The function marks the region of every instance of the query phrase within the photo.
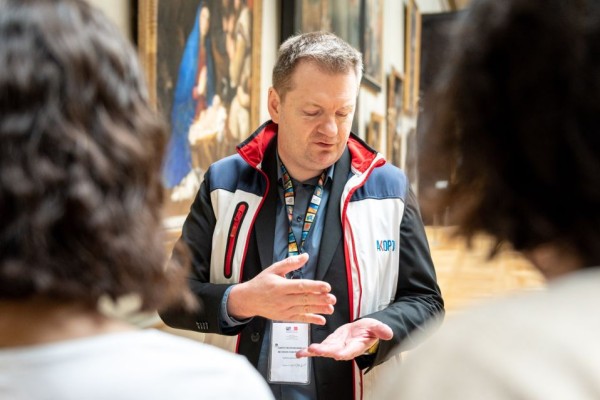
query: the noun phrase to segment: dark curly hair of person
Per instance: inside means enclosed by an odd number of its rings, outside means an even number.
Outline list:
[[[452,208],[459,233],[470,239],[479,231],[497,238],[496,246],[508,241],[516,250],[531,250],[541,245],[553,245],[575,254],[585,266],[600,265],[600,213],[598,209],[600,200],[600,2],[588,0],[516,0],[512,1],[475,1],[460,23],[447,68],[439,76],[425,123],[430,136],[440,138],[431,141],[423,155],[428,161],[435,162],[435,154],[452,154],[455,164],[447,194],[440,206]]]
[[[0,299],[18,300],[39,296],[68,301],[79,301],[95,307],[99,298],[105,295],[113,299],[129,294],[138,294],[143,301],[142,310],[154,309],[185,287],[185,270],[165,269],[166,261],[160,211],[162,196],[160,169],[166,141],[166,127],[149,105],[147,90],[135,51],[102,14],[84,1],[22,0],[0,0]]]

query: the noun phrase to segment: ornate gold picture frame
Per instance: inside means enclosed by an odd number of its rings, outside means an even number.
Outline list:
[[[407,115],[414,115],[418,109],[419,89],[420,67],[421,16],[415,0],[407,0],[405,16],[405,75],[404,110]]]

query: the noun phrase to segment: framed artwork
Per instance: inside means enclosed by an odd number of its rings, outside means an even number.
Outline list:
[[[412,115],[416,113],[418,108],[420,69],[421,25],[421,16],[415,0],[407,0],[407,5],[405,11],[405,75],[406,77],[404,97],[404,110],[408,115]]]
[[[384,117],[378,113],[372,112],[370,120],[367,127],[366,141],[368,145],[372,147],[377,150],[381,149],[382,130],[383,132]]]
[[[364,0],[361,28],[362,26],[362,36],[363,40],[362,47],[364,67],[364,73],[363,80],[368,86],[377,91],[381,90],[383,82],[383,0]]]
[[[387,94],[387,116],[386,114],[387,126],[386,159],[398,167],[402,167],[401,162],[402,128],[401,124],[403,108],[403,83],[404,79],[402,74],[392,67],[392,71],[388,77]]]
[[[361,46],[359,26],[361,22],[360,20],[361,0],[286,0],[281,2],[281,38],[282,42],[289,37],[297,33],[323,30],[332,32],[339,36],[357,49]]]
[[[167,228],[180,228],[199,187],[205,171],[214,161],[235,152],[235,146],[243,140],[259,122],[259,108],[261,0],[138,0],[138,48],[147,77],[151,99],[168,123],[171,134],[164,163],[162,176],[166,200],[164,215]]]

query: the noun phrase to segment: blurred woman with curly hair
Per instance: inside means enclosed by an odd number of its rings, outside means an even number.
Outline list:
[[[160,225],[162,197],[160,170],[166,139],[165,126],[151,109],[135,51],[99,11],[80,0],[0,0],[0,399],[130,399],[247,398],[248,391],[261,398],[272,399],[268,386],[243,357],[154,330],[138,330],[122,321],[102,313],[98,306],[100,299],[118,300],[127,295],[139,300],[140,310],[153,311],[179,298],[187,271],[183,266],[167,265]],[[230,385],[233,372],[236,385]]]
[[[409,356],[400,379],[395,378],[384,399],[487,399],[581,399],[600,399],[600,312],[600,124],[600,3],[596,0],[475,0],[460,22],[454,51],[438,81],[435,98],[428,110],[427,129],[442,140],[430,143],[426,159],[434,162],[436,153],[452,154],[456,162],[453,178],[441,206],[454,210],[459,233],[468,239],[481,232],[495,238],[497,247],[507,243],[527,256],[548,280],[547,289],[502,299],[449,319],[435,336]]]

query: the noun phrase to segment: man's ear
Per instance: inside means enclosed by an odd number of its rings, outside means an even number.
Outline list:
[[[272,121],[278,124],[279,122],[279,116],[281,101],[280,97],[276,90],[272,87],[270,87],[268,93],[268,111],[270,115]]]

